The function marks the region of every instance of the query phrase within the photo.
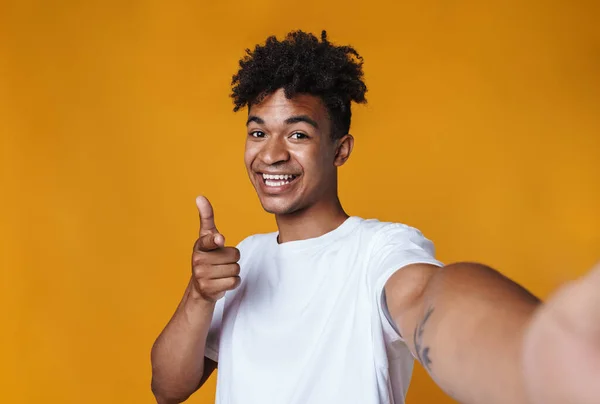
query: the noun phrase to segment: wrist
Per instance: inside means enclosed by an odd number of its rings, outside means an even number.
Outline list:
[[[185,302],[185,306],[189,309],[194,310],[208,310],[213,311],[216,304],[216,302],[208,299],[204,297],[197,291],[195,287],[192,286],[190,291]]]
[[[215,306],[215,303],[208,301],[201,297],[192,297],[190,292],[185,300],[181,308],[181,312],[182,316],[181,319],[186,328],[196,330],[201,330],[205,329],[208,330],[213,314]]]

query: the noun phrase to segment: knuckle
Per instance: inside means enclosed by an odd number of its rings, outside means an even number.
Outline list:
[[[206,265],[201,264],[199,265],[195,265],[193,268],[193,274],[195,278],[200,279],[205,278],[207,273],[207,269]]]
[[[192,255],[192,262],[194,265],[198,265],[204,263],[206,260],[206,253],[199,251],[195,250]]]
[[[197,254],[194,254],[192,257],[192,264],[194,267],[197,266],[202,265],[203,261],[202,257]]]
[[[236,262],[240,260],[241,256],[240,252],[238,248],[233,248],[234,259]]]
[[[197,282],[199,290],[204,292],[207,291],[208,287],[208,281],[204,279],[199,279],[201,280],[197,280]]]
[[[235,262],[237,263],[233,264],[233,271],[235,275],[235,276],[239,276],[241,268],[239,264],[239,263]]]

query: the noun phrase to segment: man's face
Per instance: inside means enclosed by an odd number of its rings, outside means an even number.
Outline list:
[[[336,167],[344,163],[352,147],[352,139],[349,135],[338,141],[333,141],[331,137],[331,124],[326,107],[319,97],[308,95],[299,95],[290,100],[286,98],[283,90],[278,90],[264,99],[261,103],[252,105],[249,110],[245,156],[245,163],[251,181],[255,188],[264,209],[268,212],[280,215],[290,214],[322,203],[326,204],[337,197]]]

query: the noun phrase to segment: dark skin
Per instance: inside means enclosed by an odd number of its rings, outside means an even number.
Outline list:
[[[245,160],[249,176],[265,209],[275,215],[280,234],[280,242],[316,237],[337,228],[348,216],[343,210],[337,195],[337,168],[345,163],[353,147],[352,135],[346,135],[334,141],[330,136],[331,127],[326,108],[319,98],[306,95],[288,101],[279,90],[261,103],[250,107],[247,127],[248,133],[246,145]],[[199,234],[192,253],[192,276],[177,310],[153,346],[152,353],[153,376],[151,389],[160,404],[182,403],[204,383],[216,367],[216,363],[207,358],[199,362],[195,358],[204,357],[205,343],[216,301],[229,291],[239,286],[239,250],[225,246],[225,238],[217,230],[213,208],[206,198],[200,197],[196,200],[201,224]],[[281,187],[267,187],[263,175],[294,175],[293,181]]]
[[[280,236],[280,242],[311,238],[321,235],[336,228],[348,218],[342,207],[337,194],[337,168],[346,162],[353,148],[354,140],[348,133],[339,139],[333,140],[331,134],[331,125],[327,110],[320,99],[309,95],[300,95],[289,101],[281,90],[270,95],[259,104],[250,106],[247,127],[248,133],[244,158],[249,177],[265,210],[275,215]],[[281,174],[292,174],[297,176],[286,189],[265,186],[262,173]]]
[[[431,265],[415,264],[407,266],[396,272],[385,285],[388,308],[413,355],[426,369],[439,386],[457,400],[464,403],[561,404],[598,404],[600,395],[600,312],[600,268],[591,271],[589,275],[561,288],[545,305],[523,288],[487,266],[471,263],[454,263],[441,269]],[[333,139],[328,111],[319,97],[303,94],[287,100],[281,89],[249,109],[245,161],[249,177],[265,210],[275,215],[281,243],[320,236],[338,227],[348,216],[342,208],[337,191],[337,171],[350,157],[354,141],[350,134]],[[225,246],[225,237],[216,229],[213,208],[205,197],[197,200],[201,226],[192,256],[193,273],[183,298],[175,314],[154,345],[152,353],[153,375],[152,388],[159,404],[181,403],[201,386],[216,367],[216,363],[206,358],[203,362],[196,359],[204,356],[206,337],[216,301],[239,284],[239,250]]]

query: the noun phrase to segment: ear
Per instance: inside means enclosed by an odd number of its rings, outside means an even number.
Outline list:
[[[349,158],[353,148],[354,143],[354,139],[351,134],[347,134],[340,138],[337,142],[336,152],[334,161],[334,165],[337,167],[342,166]]]

